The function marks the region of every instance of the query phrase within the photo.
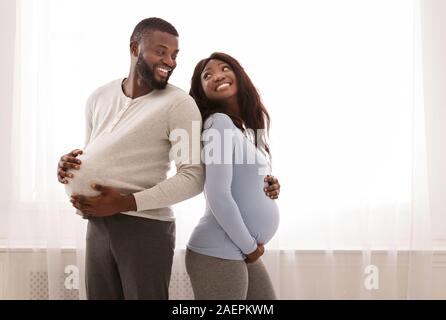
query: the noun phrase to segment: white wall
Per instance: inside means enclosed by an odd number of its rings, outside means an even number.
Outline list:
[[[0,0],[0,7],[0,71],[0,119],[11,119],[12,115],[13,95],[14,59],[15,41],[15,16],[16,0]],[[0,158],[0,193],[2,201],[2,206],[4,210],[10,195],[11,175],[10,153],[11,143],[11,129],[12,121],[1,121],[5,125],[0,126],[0,151],[2,155]],[[7,224],[3,221],[0,225],[0,235],[3,235]]]
[[[426,124],[428,164],[430,203],[432,212],[433,230],[434,238],[436,242],[446,244],[446,203],[445,199],[446,193],[446,1],[442,0],[423,0],[421,8],[421,16],[423,51],[424,95]]]

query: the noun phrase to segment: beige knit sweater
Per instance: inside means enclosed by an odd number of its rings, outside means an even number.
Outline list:
[[[137,211],[125,212],[125,214],[167,221],[175,220],[170,206],[199,194],[203,189],[204,169],[200,161],[200,146],[201,116],[195,101],[184,91],[170,84],[163,90],[155,90],[148,94],[134,99],[125,96],[121,87],[122,79],[118,79],[96,90],[88,99],[86,109],[86,140],[84,152],[79,158],[82,162],[80,170],[73,171],[74,177],[66,186],[67,195],[73,193],[91,195],[98,194],[90,186],[93,182],[117,188],[124,194],[133,194],[136,200]],[[171,160],[175,161],[177,171],[175,175],[167,179],[167,173],[170,168]],[[186,142],[189,148],[176,150],[169,158],[170,152],[179,142]]]

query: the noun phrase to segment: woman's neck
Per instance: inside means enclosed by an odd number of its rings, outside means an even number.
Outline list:
[[[237,96],[233,96],[221,102],[221,104],[224,108],[226,112],[230,113],[232,115],[239,117],[241,116],[240,112],[240,108],[239,104],[237,100]]]

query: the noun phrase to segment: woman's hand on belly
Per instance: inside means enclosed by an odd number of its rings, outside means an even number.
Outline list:
[[[275,200],[276,198],[277,200],[280,192],[280,186],[279,182],[277,178],[271,175],[267,175],[264,179],[265,184],[264,189],[265,194],[270,198]]]
[[[82,195],[71,195],[71,202],[73,206],[82,212],[86,218],[95,217],[102,217],[109,216],[123,212],[132,211],[136,211],[137,209],[135,199],[133,195],[121,195],[119,191],[115,188],[104,186],[97,184],[93,184],[91,188],[102,193],[98,196],[91,197]]]
[[[256,249],[255,251],[251,253],[246,255],[245,263],[252,263],[259,259],[264,253],[264,247],[262,244],[258,244]]]

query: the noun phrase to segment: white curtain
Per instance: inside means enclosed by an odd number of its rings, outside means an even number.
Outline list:
[[[29,298],[18,288],[20,282],[34,281],[24,270],[45,270],[49,299],[85,298],[84,273],[85,221],[75,215],[56,176],[57,161],[61,155],[82,146],[84,127],[83,111],[85,101],[91,91],[110,80],[126,76],[129,62],[128,39],[135,24],[145,17],[160,16],[173,23],[180,32],[180,52],[178,66],[170,82],[187,91],[195,62],[215,51],[228,52],[240,61],[259,90],[272,118],[271,144],[273,157],[273,174],[279,178],[282,188],[280,197],[281,225],[264,258],[271,274],[280,299],[340,298],[370,299],[377,298],[431,298],[433,248],[446,235],[443,203],[440,199],[446,179],[444,143],[446,118],[442,107],[446,101],[438,87],[446,70],[438,45],[446,15],[442,1],[366,0],[255,2],[256,10],[252,12],[253,2],[227,2],[223,5],[207,1],[172,1],[167,9],[161,2],[135,1],[7,0],[1,14],[7,17],[2,34],[9,42],[2,64],[9,75],[2,76],[2,115],[0,122],[2,133],[2,201],[6,209],[0,213],[3,222],[0,229],[7,282],[3,289],[6,298]],[[174,268],[184,275],[183,249],[194,226],[203,213],[204,203],[201,195],[174,207],[177,219],[177,247]],[[438,23],[432,23],[432,13]]]

